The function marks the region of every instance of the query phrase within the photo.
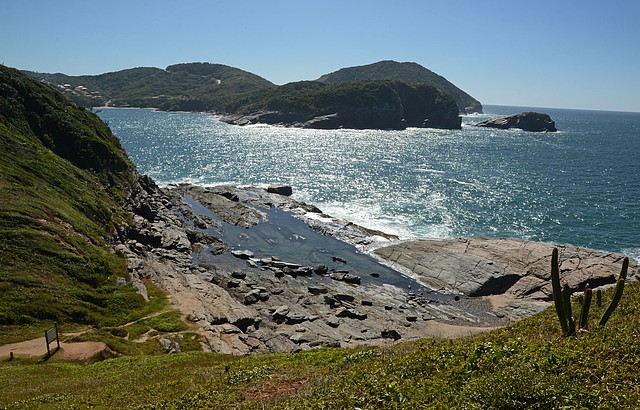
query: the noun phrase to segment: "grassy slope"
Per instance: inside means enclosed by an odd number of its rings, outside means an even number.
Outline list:
[[[149,306],[131,286],[115,286],[117,277],[128,277],[125,258],[108,251],[108,243],[115,233],[116,226],[128,217],[122,207],[128,186],[134,181],[134,169],[116,138],[99,118],[43,84],[33,81],[16,70],[0,66],[0,344],[42,335],[42,329],[55,321],[63,325],[63,329],[81,325],[100,327],[120,325],[149,312]]]
[[[576,337],[562,338],[553,309],[504,329],[472,338],[449,341],[431,340],[402,344],[389,348],[323,349],[302,353],[236,357],[202,353],[189,353],[166,356],[141,356],[112,359],[90,365],[62,363],[34,364],[11,362],[0,363],[0,385],[6,386],[0,401],[0,408],[39,408],[48,409],[72,407],[119,408],[256,408],[317,409],[354,408],[370,409],[455,408],[483,409],[490,408],[635,408],[640,402],[640,347],[637,342],[640,335],[640,285],[635,283],[628,286],[621,303],[605,328],[598,328],[596,322],[604,307],[592,311],[591,330]]]

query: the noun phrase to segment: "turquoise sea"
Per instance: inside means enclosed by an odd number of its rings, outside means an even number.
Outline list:
[[[228,184],[266,186],[270,184],[292,185],[296,199],[317,205],[325,212],[373,228],[398,234],[403,238],[445,238],[469,236],[511,237],[584,246],[606,251],[620,251],[640,260],[640,113],[627,113],[496,106],[486,106],[484,114],[463,117],[463,130],[408,129],[403,131],[339,130],[305,130],[261,125],[242,127],[228,125],[206,113],[162,112],[139,109],[103,109],[99,114],[120,138],[128,153],[141,172],[149,175],[161,185],[183,182],[204,185]],[[556,121],[559,132],[538,134],[515,130],[496,130],[477,128],[466,125],[500,114],[511,114],[531,110],[546,112]]]

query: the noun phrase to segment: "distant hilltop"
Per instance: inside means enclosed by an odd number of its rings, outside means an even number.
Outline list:
[[[422,66],[414,62],[399,62],[387,60],[367,65],[344,68],[334,72],[321,76],[318,81],[326,83],[339,83],[362,80],[392,80],[404,82],[408,84],[422,84],[432,86],[447,94],[451,95],[455,100],[461,113],[465,114],[478,113],[482,113],[482,106],[480,102],[450,82],[445,78]]]
[[[220,64],[204,63],[188,63],[171,65],[166,68],[140,67],[92,76],[72,76],[24,71],[31,77],[49,84],[85,107],[103,106],[153,108],[168,111],[192,111],[215,112],[237,120],[231,122],[239,124],[258,122],[291,126],[330,128],[375,128],[386,127],[399,129],[409,126],[447,128],[459,128],[458,113],[482,112],[482,104],[441,76],[415,63],[383,61],[369,65],[346,68],[322,76],[315,81],[302,81],[278,86],[255,74],[236,68]],[[380,111],[376,107],[393,107],[393,113],[384,113],[390,120],[378,122]]]

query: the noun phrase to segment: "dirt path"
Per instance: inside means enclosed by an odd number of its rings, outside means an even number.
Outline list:
[[[75,361],[83,361],[88,360],[103,351],[108,350],[108,347],[103,342],[86,342],[68,343],[60,342],[61,351],[54,353],[53,357],[64,360]],[[14,358],[42,358],[46,356],[47,352],[45,337],[34,339],[22,342],[9,344],[0,346],[0,360],[6,360],[10,357],[10,353],[13,352]],[[53,352],[57,347],[55,343],[51,343],[50,348]]]

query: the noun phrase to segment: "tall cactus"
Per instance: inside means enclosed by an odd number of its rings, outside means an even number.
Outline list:
[[[616,308],[621,298],[624,288],[629,263],[629,259],[625,256],[619,278],[616,284],[613,297],[609,305],[601,318],[599,322],[600,326],[604,326],[609,319],[611,314]]]
[[[551,262],[551,275],[553,299],[557,315],[559,319],[563,334],[565,336],[569,335],[569,326],[567,318],[567,314],[560,282],[559,270],[558,253],[558,249],[553,247]]]
[[[575,334],[576,326],[575,321],[573,317],[571,301],[571,290],[568,284],[565,283],[563,288],[562,295],[563,302],[564,306],[564,311],[566,316],[567,330],[566,336],[571,336]]]
[[[579,329],[586,329],[588,325],[588,315],[590,308],[593,293],[591,288],[587,287],[584,293],[584,299],[580,318],[580,322]]]

